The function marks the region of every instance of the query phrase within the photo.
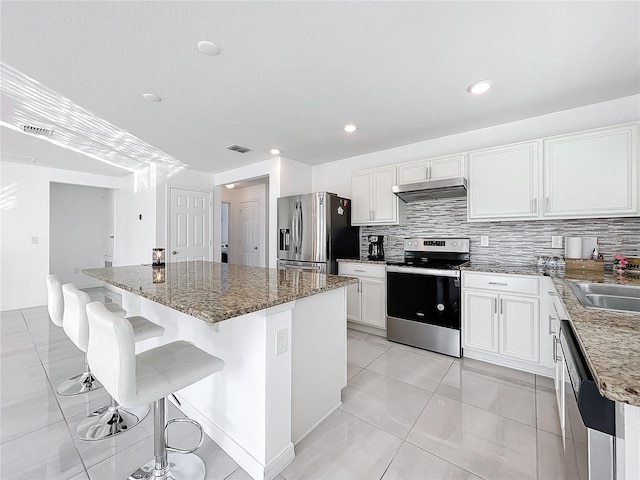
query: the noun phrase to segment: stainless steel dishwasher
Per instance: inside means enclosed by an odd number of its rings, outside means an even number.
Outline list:
[[[615,402],[604,397],[600,393],[588,366],[575,335],[573,328],[568,320],[562,320],[560,330],[560,343],[566,368],[565,386],[573,390],[566,393],[565,417],[568,420],[577,459],[588,458],[588,479],[593,480],[612,480],[616,479],[615,464]],[[580,431],[585,436],[584,440],[579,440]],[[579,415],[571,413],[579,411]],[[581,447],[585,451],[578,451]]]

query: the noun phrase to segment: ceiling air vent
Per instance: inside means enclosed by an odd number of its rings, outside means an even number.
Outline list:
[[[240,145],[234,144],[227,147],[225,148],[227,149],[244,154],[252,150],[248,148]]]
[[[2,152],[0,155],[0,159],[3,161],[26,164],[33,164],[37,161],[35,157],[31,157],[8,153]]]
[[[31,134],[36,135],[51,137],[52,137],[53,133],[53,130],[40,127],[38,127],[30,125],[23,125],[23,132]]]

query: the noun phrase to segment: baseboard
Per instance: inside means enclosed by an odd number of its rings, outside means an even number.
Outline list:
[[[318,427],[321,423],[337,410],[342,404],[341,400],[339,403],[317,422],[306,432],[297,439],[294,445],[295,446],[296,446]]]
[[[553,377],[553,370],[550,368],[538,365],[532,365],[521,361],[504,359],[493,354],[471,350],[464,348],[463,351],[463,358],[469,358],[518,370],[547,377]]]
[[[386,338],[387,334],[386,329],[382,329],[377,327],[370,326],[359,323],[348,321],[347,324],[348,328],[352,328],[352,329],[379,336]]]
[[[205,433],[237,463],[242,468],[255,480],[271,480],[278,476],[295,458],[294,444],[290,443],[272,461],[265,465],[253,456],[190,403],[180,395],[176,395],[181,404],[178,408],[187,416],[200,423]]]

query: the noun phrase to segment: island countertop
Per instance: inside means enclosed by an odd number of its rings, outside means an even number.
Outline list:
[[[214,323],[353,284],[358,281],[353,278],[314,273],[264,268],[204,261],[193,261],[189,262],[169,263],[162,267],[154,267],[145,265],[87,269],[83,273],[109,284],[210,323]]]

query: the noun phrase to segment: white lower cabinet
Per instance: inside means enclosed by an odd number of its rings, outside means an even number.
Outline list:
[[[552,373],[548,359],[541,357],[541,339],[546,340],[548,325],[545,317],[541,315],[540,283],[538,277],[474,272],[463,272],[463,305],[462,320],[464,356],[480,359],[527,371],[549,375]]]
[[[386,329],[386,266],[374,264],[339,262],[338,275],[356,277],[359,283],[347,287],[347,320],[353,322],[352,326],[358,326],[373,327],[381,331],[375,330],[371,333],[385,333]]]

